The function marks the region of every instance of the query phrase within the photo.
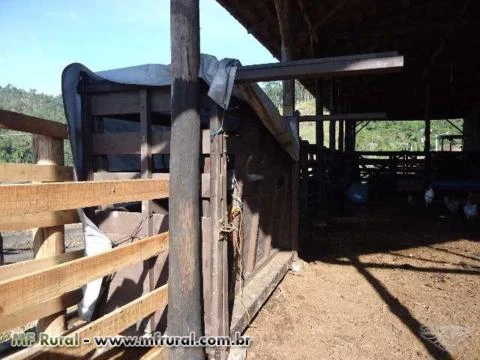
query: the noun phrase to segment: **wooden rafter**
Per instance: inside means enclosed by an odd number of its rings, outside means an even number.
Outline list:
[[[457,28],[465,14],[472,0],[465,0],[464,4],[457,14],[439,45],[428,62],[422,74],[421,81],[425,81],[426,77],[427,77],[436,61],[441,54],[448,43],[454,32]]]

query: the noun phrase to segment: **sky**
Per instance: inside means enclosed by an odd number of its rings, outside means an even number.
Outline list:
[[[170,10],[170,0],[0,0],[0,86],[12,85],[26,90],[35,89],[39,92],[54,95],[61,94],[61,72],[69,63],[80,62],[92,70],[97,71],[150,63],[170,64],[170,26],[169,22]],[[271,54],[251,35],[222,7],[214,0],[200,0],[201,52],[214,55],[218,58],[230,57],[239,59],[243,65],[276,61]]]

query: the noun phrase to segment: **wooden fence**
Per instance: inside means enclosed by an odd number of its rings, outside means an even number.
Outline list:
[[[0,128],[25,132],[33,135],[33,151],[35,164],[0,164],[0,202],[0,232],[29,229],[33,229],[35,259],[0,266],[0,331],[4,332],[38,320],[36,329],[53,334],[79,335],[80,339],[96,336],[109,336],[118,334],[137,322],[155,312],[167,308],[167,285],[154,289],[131,302],[87,324],[77,321],[73,327],[67,327],[66,309],[74,307],[81,299],[81,287],[89,282],[116,272],[131,265],[142,262],[168,250],[168,233],[157,234],[92,256],[84,256],[83,250],[65,252],[64,225],[79,222],[76,209],[125,202],[167,198],[169,193],[168,177],[153,179],[108,180],[73,182],[73,168],[64,165],[63,142],[69,137],[66,126],[58,123],[12,112],[0,110]],[[45,348],[34,346],[13,354],[10,358],[81,358],[95,349],[94,342],[84,344],[79,347]],[[165,356],[160,347],[148,351],[147,358],[156,358]]]

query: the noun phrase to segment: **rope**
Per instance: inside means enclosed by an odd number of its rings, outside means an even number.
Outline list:
[[[235,278],[240,281],[240,299],[242,307],[246,314],[249,325],[252,320],[252,318],[245,304],[244,299],[244,285],[243,256],[242,252],[243,244],[243,235],[242,231],[243,219],[243,203],[240,197],[235,194],[235,191],[239,192],[238,187],[238,183],[236,180],[235,175],[233,175],[232,182],[234,186],[234,191],[232,194],[233,204],[230,213],[231,220],[229,221],[233,222],[238,216],[239,220],[238,228],[235,228],[237,236],[232,236],[232,240],[234,252],[235,266]]]

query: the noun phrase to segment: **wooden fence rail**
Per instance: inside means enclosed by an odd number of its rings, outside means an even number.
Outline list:
[[[42,270],[8,279],[0,282],[0,323],[2,318],[22,308],[49,300],[66,292],[74,290],[87,283],[117,271],[121,269],[148,259],[167,249],[168,245],[168,232],[157,235],[134,242],[97,255],[77,259]]]
[[[70,182],[10,185],[0,185],[0,215],[15,215],[30,214],[48,211],[53,211],[73,209],[127,202],[163,198],[168,197],[169,182],[165,180],[148,179],[142,180],[96,181]]]

